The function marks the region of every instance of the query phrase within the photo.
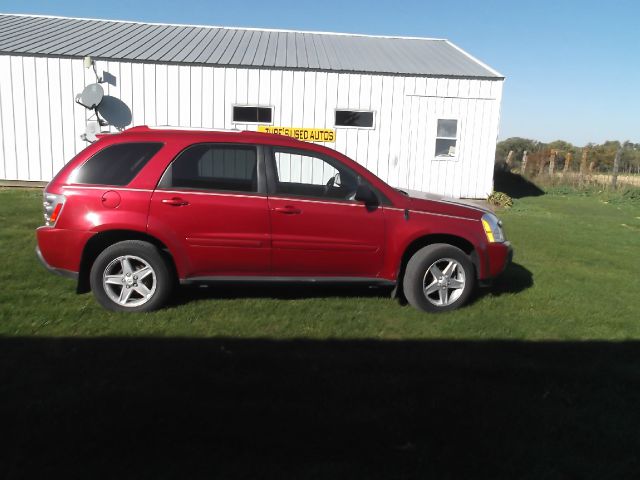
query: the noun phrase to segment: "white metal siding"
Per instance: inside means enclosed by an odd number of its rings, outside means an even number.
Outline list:
[[[394,186],[460,197],[484,198],[491,192],[495,145],[498,133],[502,80],[412,77],[326,72],[232,68],[109,61],[98,63],[98,71],[106,70],[116,78],[116,86],[104,84],[105,93],[119,98],[132,109],[133,125],[169,125],[173,126],[255,130],[257,125],[232,123],[232,104],[274,106],[273,124],[279,126],[336,128],[336,142],[325,144],[354,159]],[[84,131],[89,112],[74,102],[75,94],[94,81],[93,71],[84,69],[82,59],[0,55],[0,178],[10,180],[50,180],[59,169],[86,145],[79,137]],[[434,160],[437,118],[458,118],[458,157],[454,160]],[[374,129],[334,127],[335,108],[374,110]]]

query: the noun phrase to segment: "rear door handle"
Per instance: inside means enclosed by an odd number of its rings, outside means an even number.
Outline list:
[[[279,207],[275,207],[273,210],[278,213],[285,214],[301,214],[302,210],[298,208],[293,206],[287,205],[288,206]]]
[[[172,197],[174,198],[166,199],[162,199],[162,203],[173,206],[184,206],[189,205],[189,202],[178,197]]]

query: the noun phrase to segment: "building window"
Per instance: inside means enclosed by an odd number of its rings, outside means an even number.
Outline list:
[[[373,128],[374,111],[337,110],[335,110],[335,126],[367,128]]]
[[[265,123],[269,124],[272,123],[272,117],[273,107],[238,106],[233,106],[233,122],[240,123]]]
[[[435,156],[438,158],[450,158],[456,156],[457,140],[458,120],[452,119],[438,119],[437,128],[437,132],[435,148]]]
[[[246,192],[257,192],[257,157],[256,148],[252,146],[235,146],[211,144],[197,144],[188,148],[178,155],[172,164],[168,167],[158,185],[159,189],[215,190]]]

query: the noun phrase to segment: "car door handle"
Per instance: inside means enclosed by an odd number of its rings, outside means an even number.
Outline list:
[[[181,198],[175,197],[168,199],[162,199],[162,203],[173,206],[184,206],[189,205],[189,202]]]
[[[279,207],[275,207],[273,210],[278,213],[287,214],[301,214],[302,210],[298,208],[293,206],[287,205],[288,206]]]

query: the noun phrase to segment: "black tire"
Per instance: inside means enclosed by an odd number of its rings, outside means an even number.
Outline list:
[[[446,244],[433,244],[422,248],[415,253],[408,262],[403,279],[403,289],[406,299],[414,308],[428,312],[442,312],[457,309],[467,302],[475,287],[475,269],[469,257],[459,248]],[[437,284],[438,280],[429,269],[448,264],[450,260],[455,260],[458,264],[454,272],[455,278],[451,279],[458,285],[463,282],[459,279],[464,278],[463,287],[456,289],[452,287],[435,285],[431,283],[435,288],[444,290],[442,296],[438,290],[432,293],[428,297],[425,293],[424,283],[430,279]],[[446,304],[438,305],[432,302],[442,301],[444,294],[448,300],[455,296],[455,299]]]
[[[108,310],[124,312],[143,312],[155,310],[164,305],[168,299],[175,282],[169,266],[159,250],[153,245],[147,242],[136,240],[128,240],[116,243],[108,247],[100,253],[92,265],[90,275],[90,286],[97,301]],[[132,282],[137,268],[142,268],[146,265],[151,268],[151,273],[144,271],[145,278],[138,281],[136,276],[135,284],[127,285]],[[123,305],[111,298],[126,288],[128,296]],[[118,273],[122,268],[122,261],[123,257],[133,267],[132,272],[128,277],[124,272]],[[106,273],[111,273],[110,277],[114,278],[121,275],[123,285],[105,283]],[[144,288],[148,295],[139,292]]]

